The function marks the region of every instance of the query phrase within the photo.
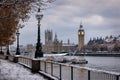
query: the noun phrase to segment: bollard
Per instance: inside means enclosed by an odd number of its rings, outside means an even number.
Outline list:
[[[5,55],[4,58],[6,60],[8,60],[8,55]]]
[[[14,55],[13,62],[18,63],[18,58],[19,57],[15,56]]]
[[[39,71],[40,69],[40,60],[32,60],[32,72],[35,73]]]

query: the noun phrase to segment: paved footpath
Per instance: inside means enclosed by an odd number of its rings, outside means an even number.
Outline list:
[[[0,80],[48,80],[46,79],[42,76],[39,74],[35,74],[31,73],[31,71],[29,69],[25,68],[21,65],[14,63],[4,60],[1,60],[0,58]]]

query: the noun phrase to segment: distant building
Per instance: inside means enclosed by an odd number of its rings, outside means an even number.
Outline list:
[[[45,45],[52,45],[53,41],[53,34],[52,30],[45,30]]]
[[[95,38],[91,39],[90,37],[90,40],[89,40],[87,45],[90,47],[91,47],[95,44],[99,44],[99,45],[104,43],[104,39],[100,38],[97,37],[97,39]]]
[[[120,51],[120,35],[116,37],[114,37],[111,35],[109,36],[104,37],[106,38],[95,38],[91,39],[88,41],[87,48],[92,50],[99,51],[99,50],[102,51]]]
[[[80,24],[80,27],[78,31],[78,51],[81,51],[84,45],[84,40],[85,32],[83,28],[83,26],[84,25]]]
[[[26,52],[32,53],[35,52],[35,46],[34,46],[31,44],[27,44],[26,47]]]
[[[76,50],[77,47],[78,46],[73,43],[70,43],[70,40],[68,38],[68,43],[63,43],[62,46],[62,51],[70,52],[68,51],[72,52]]]
[[[58,40],[57,35],[56,33],[53,41],[53,34],[52,30],[45,30],[45,45],[43,45],[43,51],[48,53],[55,52],[60,52],[62,47],[62,45],[61,41]]]
[[[52,52],[63,52],[74,51],[76,49],[76,45],[69,42],[71,41],[69,40],[68,39],[68,43],[63,43],[63,41],[62,40],[58,40],[57,34],[56,33],[53,40],[53,34],[52,30],[45,30],[45,45],[43,45],[43,52],[51,53]]]

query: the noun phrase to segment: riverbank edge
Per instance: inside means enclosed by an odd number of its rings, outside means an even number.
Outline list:
[[[120,54],[101,54],[97,53],[93,54],[82,54],[78,53],[73,56],[93,56],[106,57],[120,57]]]

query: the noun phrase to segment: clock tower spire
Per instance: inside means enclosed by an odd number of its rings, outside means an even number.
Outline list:
[[[84,31],[82,23],[80,23],[80,27],[78,31],[78,50],[81,51],[84,45],[84,41],[85,31]]]

